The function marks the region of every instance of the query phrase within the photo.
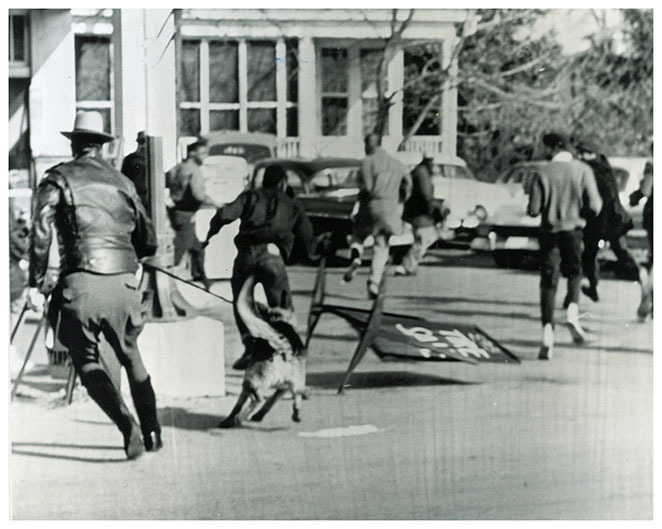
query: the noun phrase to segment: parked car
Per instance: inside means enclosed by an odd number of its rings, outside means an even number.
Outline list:
[[[531,176],[545,161],[517,162],[498,176],[496,184],[508,190],[511,198],[494,211],[495,212],[483,221],[479,230],[483,233],[487,231],[490,244],[490,250],[497,265],[503,267],[518,267],[527,262],[531,263],[536,262],[539,249],[538,237],[540,226],[540,216],[530,217],[527,213],[528,196],[527,187]],[[644,241],[645,235],[642,229],[642,206],[631,208],[628,203],[629,194],[638,186],[640,177],[629,172],[619,165],[626,165],[634,168],[633,172],[637,171],[639,164],[642,172],[644,163],[625,163],[626,160],[640,160],[638,159],[617,159],[610,159],[619,188],[619,198],[633,218],[635,228],[628,233],[628,244],[635,254],[645,249]],[[613,260],[614,257],[606,244],[597,257],[602,260]]]
[[[208,141],[209,157],[220,155],[227,156],[234,156],[244,158],[247,162],[249,171],[248,176],[257,162],[264,159],[276,157],[277,139],[275,135],[266,133],[242,133],[234,131],[213,131],[203,136]]]
[[[508,190],[489,182],[481,182],[468,167],[465,161],[459,157],[438,154],[434,156],[434,166],[432,178],[435,199],[444,199],[444,205],[450,209],[450,213],[446,220],[442,238],[446,242],[458,242],[480,248],[486,246],[479,241],[475,239],[480,234],[478,229],[481,223],[502,204],[508,202],[511,198]],[[422,159],[422,153],[414,152],[398,152],[395,157],[411,171]]]
[[[270,166],[279,165],[287,172],[288,184],[304,208],[311,221],[315,233],[332,232],[332,246],[341,249],[348,248],[350,236],[352,232],[352,218],[357,204],[358,192],[358,172],[362,161],[352,158],[318,158],[312,159],[268,159],[256,163],[250,185],[253,189],[262,186],[262,179],[265,169]],[[404,223],[403,234],[391,237],[390,244],[394,251],[406,251],[413,241],[410,224]],[[372,241],[370,237],[365,243],[366,247],[371,247]]]

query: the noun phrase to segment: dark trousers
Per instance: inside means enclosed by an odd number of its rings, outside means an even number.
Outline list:
[[[540,297],[542,324],[554,323],[554,313],[556,293],[559,279],[561,274],[568,279],[568,295],[571,302],[577,303],[579,299],[580,285],[582,272],[581,259],[583,247],[582,230],[578,229],[571,231],[552,233],[544,233],[540,235],[540,242],[542,262],[541,267]]]
[[[584,249],[582,255],[582,267],[584,276],[588,279],[590,286],[596,288],[599,280],[599,268],[597,260],[597,256],[599,249],[599,243],[602,238],[589,230],[585,230],[583,235]],[[625,235],[623,237],[609,241],[610,246],[616,257],[619,265],[627,274],[636,273],[637,269],[637,265],[628,250]]]
[[[273,253],[269,252],[265,243],[245,249],[240,249],[234,262],[231,283],[231,287],[234,301],[233,308],[235,320],[244,343],[249,336],[248,331],[237,311],[236,303],[243,284],[250,275],[254,275],[256,284],[261,283],[264,289],[269,307],[274,308],[291,309],[292,301],[290,288],[284,261],[280,253],[275,253],[275,245],[271,245]]]
[[[59,341],[69,350],[73,364],[79,374],[95,370],[105,370],[99,356],[99,342],[101,334],[106,339],[120,364],[126,369],[129,380],[141,382],[147,379],[148,375],[141,358],[137,343],[138,337],[144,325],[144,318],[137,278],[132,274],[101,275],[82,272],[66,275],[62,280],[60,315],[58,330]]]
[[[206,282],[206,275],[204,265],[205,253],[201,241],[197,238],[194,220],[195,212],[182,211],[171,209],[169,213],[171,224],[176,233],[173,241],[174,249],[174,264],[179,265],[183,257],[188,253],[191,258],[191,274],[194,279],[201,279]]]

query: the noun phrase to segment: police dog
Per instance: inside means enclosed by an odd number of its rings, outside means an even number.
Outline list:
[[[253,296],[255,277],[251,275],[244,284],[238,297],[237,311],[251,334],[252,344],[251,357],[244,375],[242,390],[236,403],[229,416],[219,424],[219,428],[229,428],[241,425],[242,421],[250,417],[251,421],[259,422],[273,406],[287,391],[293,395],[293,407],[292,420],[300,423],[300,408],[305,389],[306,363],[306,350],[294,327],[294,318],[293,311],[288,311],[269,309],[261,305],[256,305]],[[250,415],[261,403],[262,407],[252,416]],[[275,390],[265,401],[264,399],[271,390]],[[243,409],[246,401],[250,401],[247,407]]]

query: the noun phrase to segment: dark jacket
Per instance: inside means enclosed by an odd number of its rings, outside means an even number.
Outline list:
[[[181,211],[196,212],[206,199],[204,183],[204,178],[201,167],[192,159],[188,158],[167,172],[166,178],[166,184],[170,192],[170,196],[175,205],[175,209]]]
[[[121,171],[125,175],[132,181],[138,194],[142,201],[144,206],[148,207],[148,188],[146,164],[145,154],[143,150],[139,150],[129,154],[123,161]]]
[[[602,200],[598,191],[594,176],[590,167],[581,161],[571,159],[567,161],[552,160],[542,167],[532,176],[528,210],[529,215],[533,216],[542,215],[541,224],[541,231],[548,233],[583,229],[586,224],[585,211],[590,210],[596,215],[600,212],[602,205]]]
[[[605,157],[586,161],[593,171],[599,193],[602,199],[603,207],[596,217],[587,219],[586,231],[606,240],[618,239],[630,230],[633,224],[631,218],[625,210],[620,200],[617,183],[612,169]]]
[[[60,260],[60,273],[64,275],[80,271],[106,275],[136,271],[139,258],[153,255],[157,248],[155,232],[132,182],[99,157],[92,154],[86,154],[71,161],[51,168],[39,185],[36,196],[30,253],[30,286],[42,288],[46,274],[52,233],[51,223],[55,225],[58,237]]]
[[[434,199],[434,188],[429,168],[424,164],[420,163],[413,170],[411,174],[412,180],[412,192],[404,207],[403,219],[411,224],[415,228],[421,228],[433,225],[444,220],[443,201]]]
[[[279,190],[266,190],[261,188],[256,190],[248,190],[243,192],[233,201],[219,209],[211,220],[206,240],[209,241],[212,236],[219,232],[222,227],[236,220],[241,219],[239,232],[235,239],[235,243],[239,251],[245,250],[256,245],[272,243],[277,245],[284,260],[289,259],[296,238],[305,248],[310,257],[314,257],[316,241],[314,237],[311,223],[302,207],[296,199]]]

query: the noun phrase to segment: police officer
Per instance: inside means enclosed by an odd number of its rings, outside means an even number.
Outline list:
[[[136,150],[125,157],[122,164],[121,171],[127,177],[134,183],[137,192],[143,203],[146,208],[148,207],[148,188],[146,164],[146,152],[145,148],[146,140],[144,131],[139,131],[136,138],[137,147]]]
[[[205,201],[210,201],[205,192],[204,179],[202,171],[202,166],[208,154],[207,142],[202,138],[187,146],[187,158],[167,172],[166,184],[170,192],[170,198],[173,204],[168,210],[171,224],[176,233],[174,240],[174,264],[179,265],[186,252],[191,256],[191,271],[194,280],[201,280],[208,291],[211,285],[206,276],[204,265],[204,248],[197,237],[195,229],[195,214]]]
[[[221,228],[237,219],[241,220],[238,235],[234,238],[238,253],[233,266],[231,285],[234,301],[234,314],[245,348],[244,354],[233,365],[233,369],[245,369],[250,358],[251,346],[251,337],[236,308],[236,301],[244,283],[249,276],[254,275],[257,283],[261,283],[265,291],[269,308],[277,310],[292,312],[292,299],[285,264],[292,251],[295,239],[300,241],[312,259],[316,258],[315,252],[328,244],[328,237],[314,238],[312,226],[301,205],[287,192],[287,176],[285,170],[276,164],[265,168],[262,188],[244,191],[232,202],[220,208],[211,220],[204,247]]]
[[[102,116],[96,112],[78,112],[73,131],[61,133],[70,140],[74,160],[51,168],[39,185],[36,195],[30,252],[29,297],[33,307],[38,308],[42,305],[48,261],[52,223],[58,233],[61,275],[57,286],[61,291],[58,332],[60,340],[69,351],[75,368],[90,396],[115,423],[123,435],[126,455],[130,460],[140,456],[145,450],[152,451],[161,448],[161,432],[157,417],[155,396],[149,376],[142,362],[136,342],[144,324],[136,272],[141,258],[153,255],[156,250],[155,232],[132,182],[101,158],[101,146],[114,138],[104,132]],[[139,426],[109,376],[99,355],[99,334],[104,336],[127,373],[134,405],[140,421]]]

